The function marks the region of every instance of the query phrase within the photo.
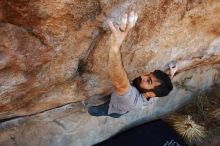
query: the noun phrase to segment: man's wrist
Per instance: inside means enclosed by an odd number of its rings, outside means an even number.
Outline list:
[[[120,52],[120,46],[116,45],[111,45],[110,50],[116,53]]]

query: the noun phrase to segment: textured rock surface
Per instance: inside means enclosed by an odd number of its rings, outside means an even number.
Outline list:
[[[172,79],[176,87],[169,96],[160,100],[154,105],[144,110],[129,114],[119,120],[108,118],[94,118],[85,113],[77,112],[82,109],[80,102],[76,105],[68,106],[38,115],[1,124],[0,145],[74,145],[89,145],[105,139],[113,134],[138,120],[142,121],[157,118],[176,109],[190,99],[192,95],[205,90],[220,81],[220,0],[132,0],[115,0],[111,1],[103,0],[10,0],[0,0],[0,119],[5,119],[20,116],[33,114],[74,102],[82,101],[95,95],[106,95],[112,91],[112,85],[109,79],[107,71],[109,29],[106,24],[106,18],[112,19],[114,23],[118,23],[121,15],[131,7],[137,10],[139,17],[137,24],[126,39],[121,48],[123,63],[130,80],[136,77],[143,72],[148,72],[158,69],[164,69],[171,60],[177,63],[179,73]],[[37,137],[34,141],[32,137]]]
[[[18,145],[25,146],[89,146],[104,140],[118,132],[153,119],[160,118],[169,113],[175,110],[183,104],[189,101],[195,91],[196,90],[192,91],[199,86],[200,89],[205,88],[209,86],[208,84],[212,84],[212,75],[216,73],[220,68],[220,66],[214,68],[216,69],[209,69],[212,67],[208,66],[209,67],[203,67],[198,69],[194,69],[185,74],[180,73],[176,79],[182,79],[186,81],[184,83],[188,85],[189,89],[182,89],[183,85],[179,84],[171,94],[169,97],[165,97],[160,99],[155,103],[149,106],[142,110],[137,111],[133,111],[117,119],[109,117],[93,117],[88,114],[81,103],[76,103],[59,108],[39,114],[34,116],[23,118],[19,118],[8,122],[4,122],[0,124],[0,145],[9,146],[14,146]],[[209,76],[206,74],[197,75],[201,72],[208,72]],[[196,80],[199,78],[203,78],[203,80]]]
[[[172,60],[176,61],[179,66],[179,72],[183,72],[183,77],[175,82],[182,83],[192,68],[212,67],[211,71],[216,70],[215,74],[205,70],[197,73],[197,78],[188,82],[205,81],[200,76],[205,74],[211,80],[200,85],[206,87],[211,86],[214,82],[219,81],[219,70],[215,69],[214,64],[220,64],[220,0],[197,0],[193,1],[189,0],[160,0],[156,1],[150,0],[137,0],[133,1],[123,0],[114,1],[98,0],[88,0],[84,1],[78,0],[11,0],[0,0],[0,119],[32,114],[73,102],[81,101],[94,95],[101,95],[108,94],[113,89],[107,73],[108,41],[109,32],[105,22],[106,18],[112,19],[116,24],[119,20],[121,15],[131,6],[138,11],[139,18],[136,26],[128,36],[121,49],[122,53],[123,62],[130,79],[134,78],[143,72],[153,71],[155,69],[162,69]],[[204,89],[199,86],[195,86],[195,92]],[[185,88],[191,88],[187,83]]]

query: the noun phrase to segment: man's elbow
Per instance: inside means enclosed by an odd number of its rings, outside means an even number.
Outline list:
[[[115,86],[116,89],[115,90],[118,95],[123,95],[128,92],[129,88],[129,84],[122,84]]]
[[[113,83],[115,87],[115,88],[120,89],[127,89],[128,88],[130,83],[128,82],[120,82],[116,81],[118,82],[113,82]]]

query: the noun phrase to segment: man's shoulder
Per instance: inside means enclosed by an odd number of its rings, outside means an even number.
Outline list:
[[[125,92],[125,93],[121,95],[117,94],[114,90],[112,94],[112,95],[117,96],[121,96],[119,97],[124,96],[137,96],[135,95],[140,94],[138,90],[136,89],[137,88],[132,85],[129,85],[127,92]]]

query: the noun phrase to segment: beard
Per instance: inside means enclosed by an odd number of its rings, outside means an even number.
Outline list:
[[[132,85],[137,88],[140,93],[144,93],[152,91],[152,89],[148,90],[150,89],[145,89],[140,86],[142,78],[141,80],[141,77],[138,77],[136,78],[132,81]]]

